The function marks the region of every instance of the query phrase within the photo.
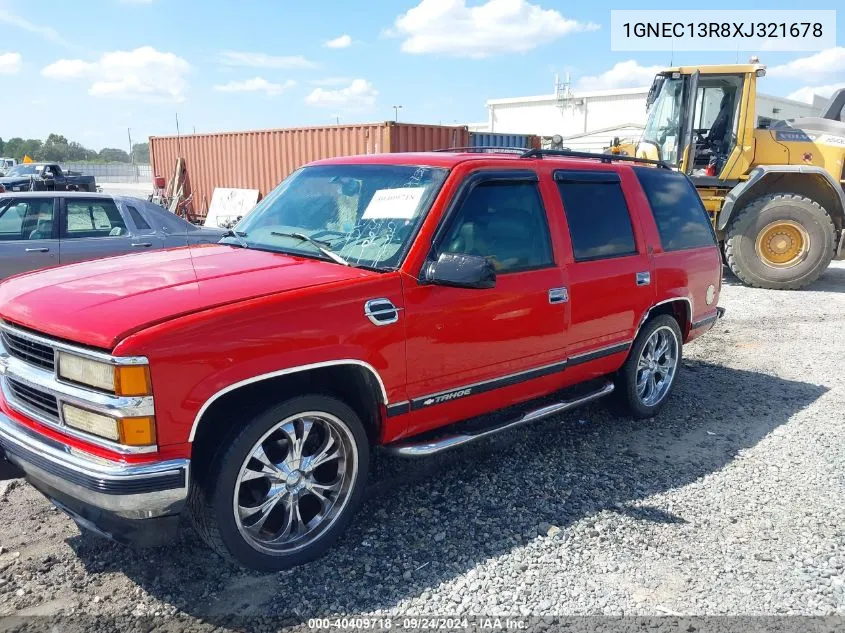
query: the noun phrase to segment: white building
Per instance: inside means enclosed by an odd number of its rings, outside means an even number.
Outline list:
[[[470,129],[476,131],[522,134],[535,134],[546,137],[561,135],[567,148],[583,151],[600,151],[608,146],[614,137],[633,139],[638,138],[646,120],[646,99],[649,87],[584,92],[559,91],[559,95],[554,94],[535,96],[487,100],[488,118],[487,124],[473,124]],[[758,93],[757,104],[758,122],[763,122],[817,115],[821,106]]]

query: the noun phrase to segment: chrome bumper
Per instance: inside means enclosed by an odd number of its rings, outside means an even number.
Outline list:
[[[189,459],[181,459],[138,465],[121,464],[98,458],[37,434],[0,412],[0,447],[8,460],[23,470],[28,480],[43,493],[64,508],[63,498],[73,500],[86,507],[112,514],[123,519],[146,519],[179,514],[183,509],[187,495]]]

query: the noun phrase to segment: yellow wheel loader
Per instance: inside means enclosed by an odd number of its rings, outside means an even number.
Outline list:
[[[772,122],[766,127],[758,127],[756,112],[757,79],[765,75],[765,66],[758,63],[670,68],[657,75],[647,98],[648,118],[640,141],[625,145],[617,143],[608,151],[663,161],[688,175],[697,188],[723,246],[725,262],[745,285],[776,289],[798,289],[817,280],[833,258],[842,258],[845,235],[845,121],[845,89],[836,93],[819,117]]]

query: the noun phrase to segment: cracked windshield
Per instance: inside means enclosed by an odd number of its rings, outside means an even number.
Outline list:
[[[224,238],[230,242],[241,242],[252,248],[271,250],[309,256],[326,257],[326,250],[339,256],[349,264],[375,268],[390,268],[396,266],[446,174],[446,170],[426,167],[391,165],[328,165],[304,168],[294,173],[257,206],[249,216],[235,227],[236,236]]]

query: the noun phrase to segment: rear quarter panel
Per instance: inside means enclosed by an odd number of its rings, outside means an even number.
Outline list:
[[[670,251],[664,251],[657,226],[648,199],[635,175],[629,190],[636,201],[640,223],[650,248],[653,284],[655,288],[655,304],[682,298],[688,302],[690,310],[690,322],[683,333],[685,342],[689,342],[712,327],[720,294],[722,279],[722,259],[718,245]],[[713,285],[712,300],[708,303],[708,290]],[[693,328],[692,323],[707,321],[703,326]]]

